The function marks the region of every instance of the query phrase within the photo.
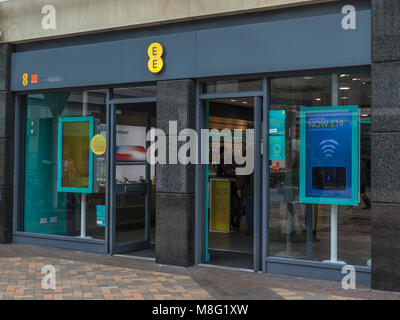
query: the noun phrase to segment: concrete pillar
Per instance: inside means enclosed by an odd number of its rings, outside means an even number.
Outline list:
[[[12,48],[10,44],[0,44],[0,243],[9,243],[12,239],[12,228],[13,178],[13,153],[14,119],[14,99],[10,91],[10,60]]]
[[[195,170],[194,165],[184,165],[176,164],[156,165],[156,263],[182,266],[189,266],[194,264],[194,214]],[[195,128],[195,85],[193,80],[179,80],[175,81],[162,81],[157,83],[157,128],[164,130],[167,136],[167,151],[169,138],[177,140],[176,132],[169,132],[169,121],[177,121],[177,134],[184,128]],[[179,142],[177,146],[177,150],[185,142]],[[167,164],[169,159],[167,154]]]
[[[400,291],[400,157],[400,18],[400,2],[396,0],[372,0],[372,134],[372,156],[371,160],[372,198],[372,230],[371,234],[372,246],[372,265],[371,284],[372,288],[393,291]]]

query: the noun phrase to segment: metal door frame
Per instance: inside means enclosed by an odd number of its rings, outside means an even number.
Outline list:
[[[146,160],[146,181],[147,181],[145,197],[145,241],[132,242],[117,244],[115,239],[116,233],[116,189],[115,185],[116,173],[116,121],[116,114],[117,106],[127,104],[132,104],[132,110],[140,112],[146,113],[146,133],[150,128],[150,113],[142,108],[133,106],[136,104],[149,103],[154,103],[157,101],[156,97],[117,99],[113,99],[113,89],[109,89],[108,95],[109,99],[107,102],[107,132],[109,133],[106,138],[109,152],[107,152],[107,187],[109,191],[106,196],[106,205],[108,209],[108,227],[107,248],[108,254],[117,254],[129,251],[134,251],[144,249],[150,247],[150,228],[151,230],[150,212],[152,187],[151,180],[147,179],[150,177],[150,165]],[[149,146],[150,142],[146,140],[146,151]]]
[[[207,122],[205,108],[205,101],[211,99],[246,98],[254,98],[254,128],[255,132],[254,165],[254,215],[253,224],[254,228],[253,239],[254,243],[253,252],[253,268],[255,272],[261,271],[265,272],[266,268],[265,257],[267,253],[267,232],[265,228],[268,224],[267,214],[268,210],[268,193],[268,178],[269,172],[268,162],[264,159],[268,159],[269,141],[265,138],[267,130],[264,127],[263,134],[263,151],[264,157],[261,157],[261,123],[263,120],[267,129],[268,127],[268,79],[264,77],[263,84],[263,90],[257,91],[226,93],[203,93],[200,79],[196,83],[196,130],[199,137],[201,134],[201,129],[204,129]],[[205,175],[206,169],[206,165],[202,163],[202,153],[201,146],[199,146],[198,153],[198,163],[195,174],[196,184],[195,213],[195,264],[204,263],[207,254],[205,246],[206,228],[206,197],[205,193],[207,180]],[[263,109],[263,117],[261,117],[262,111]]]

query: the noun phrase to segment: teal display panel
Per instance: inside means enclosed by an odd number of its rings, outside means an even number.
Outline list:
[[[68,221],[71,221],[71,214],[68,208],[68,197],[70,200],[74,197],[70,194],[57,192],[57,174],[56,170],[57,160],[57,143],[58,119],[57,114],[61,113],[67,106],[68,93],[60,92],[62,93],[50,93],[40,96],[27,96],[26,103],[25,158],[24,201],[23,231],[32,233],[60,235],[67,236]]]
[[[359,150],[360,146],[359,115],[359,106],[339,106],[337,107],[306,107],[300,108],[300,203],[343,205],[358,205],[359,201]]]
[[[58,144],[57,192],[87,193],[93,193],[93,154],[90,149],[90,142],[93,136],[94,128],[94,118],[90,116],[86,117],[59,117]]]
[[[96,222],[97,226],[100,226],[105,227],[106,223],[106,206],[104,205],[96,205]]]
[[[285,160],[285,122],[286,114],[285,110],[270,110],[269,113],[269,160],[274,161],[281,161]]]

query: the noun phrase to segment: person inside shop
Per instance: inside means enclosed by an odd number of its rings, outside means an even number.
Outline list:
[[[253,201],[254,187],[254,171],[252,174],[248,175],[241,176],[237,176],[237,196],[245,202],[245,210],[246,220],[248,228],[247,234],[253,234],[253,211],[254,205]]]

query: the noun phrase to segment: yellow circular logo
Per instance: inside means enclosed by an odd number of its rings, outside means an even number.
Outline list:
[[[106,149],[106,139],[100,134],[96,134],[92,139],[90,145],[92,152],[97,155],[102,155],[105,153]]]
[[[153,73],[158,73],[163,69],[163,65],[164,65],[162,57],[163,53],[163,48],[161,44],[156,42],[151,44],[148,48],[148,57],[149,55],[148,67],[149,71]]]

